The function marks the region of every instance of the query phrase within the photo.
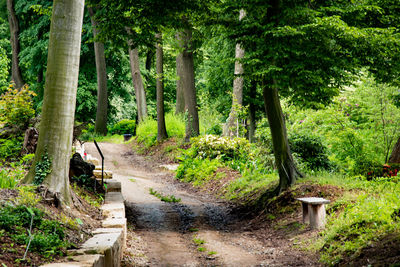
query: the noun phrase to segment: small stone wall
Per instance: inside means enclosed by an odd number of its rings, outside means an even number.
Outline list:
[[[67,262],[57,263],[53,263],[42,265],[42,267],[74,267],[78,266],[85,267],[119,267],[121,262],[123,251],[126,245],[127,223],[125,215],[125,211],[124,200],[121,191],[121,183],[112,179],[103,180],[107,185],[107,192],[105,195],[105,204],[101,207],[104,217],[102,224],[102,228],[96,229],[93,233],[93,237],[86,241],[79,249],[68,251]]]

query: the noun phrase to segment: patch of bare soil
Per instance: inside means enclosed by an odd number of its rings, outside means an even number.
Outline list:
[[[70,207],[56,208],[53,203],[43,200],[35,207],[45,211],[44,219],[57,220],[65,229],[65,239],[71,244],[71,248],[76,248],[90,237],[93,230],[100,227],[102,217],[100,209],[91,205],[84,199],[72,191],[74,205]],[[19,244],[13,240],[8,233],[0,230],[0,263],[7,267],[16,266],[39,266],[47,262],[64,260],[59,256],[55,256],[47,257],[40,253],[28,251],[26,260],[22,261],[26,249],[26,245]],[[19,194],[17,190],[4,189],[0,189],[0,207],[13,203]],[[86,195],[91,195],[91,192],[80,189],[80,191],[84,191]],[[83,224],[77,222],[78,217]]]
[[[218,171],[226,173],[220,180],[211,182],[204,188],[194,188],[189,184],[182,183],[175,179],[172,173],[159,168],[160,165],[166,163],[161,156],[152,157],[151,154],[139,155],[131,150],[130,146],[103,143],[99,144],[106,158],[106,166],[114,172],[114,179],[121,181],[123,194],[126,201],[127,216],[130,226],[127,249],[124,258],[124,266],[320,266],[317,255],[307,252],[296,247],[297,238],[307,238],[317,234],[301,224],[300,204],[295,201],[295,197],[306,196],[303,192],[310,191],[308,196],[322,192],[327,197],[336,189],[311,187],[298,189],[290,194],[275,200],[270,211],[266,210],[261,213],[244,213],[233,204],[214,197],[214,192],[218,192],[226,183],[236,178],[238,174],[224,169]],[[166,203],[149,194],[150,188],[164,195],[172,195],[182,200],[178,203]],[[86,143],[87,152],[96,156],[95,148]]]

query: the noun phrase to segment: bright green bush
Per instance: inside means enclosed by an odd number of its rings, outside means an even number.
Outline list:
[[[138,124],[136,133],[138,142],[143,143],[147,147],[151,147],[156,143],[157,135],[157,121],[151,118],[148,118],[142,122]],[[169,113],[165,116],[165,120],[168,137],[184,138],[185,133],[185,124],[184,119],[180,116]]]
[[[109,132],[112,134],[133,134],[135,130],[136,124],[135,120],[133,120],[123,119],[112,126]]]
[[[16,158],[19,154],[22,148],[22,142],[21,138],[12,138],[10,139],[0,139],[0,160],[5,159]]]
[[[7,90],[0,98],[0,123],[4,123],[5,125],[20,126],[26,126],[30,118],[34,116],[35,112],[33,108],[32,100],[32,96],[35,96],[35,92],[29,91],[27,84],[20,89],[14,89],[14,86],[11,84]]]
[[[187,158],[180,164],[177,170],[176,175],[177,178],[186,182],[192,182],[194,186],[200,186],[204,184],[213,178],[219,178],[214,176],[219,167],[223,166],[219,160],[215,159],[210,160],[210,159],[191,158]]]

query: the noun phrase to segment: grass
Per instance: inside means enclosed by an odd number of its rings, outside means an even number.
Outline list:
[[[133,178],[128,179],[132,182],[136,182],[137,180]]]
[[[24,177],[25,172],[22,166],[17,164],[13,164],[9,167],[5,167],[0,165],[0,189],[12,189],[16,187],[21,179]]]
[[[163,195],[152,188],[149,189],[150,194],[160,199],[161,201],[169,203],[176,203],[181,202],[181,198],[177,198],[173,195],[171,195],[167,196]]]
[[[157,135],[157,121],[154,119],[148,117],[148,118],[139,124],[137,128],[137,140],[139,143],[143,143],[146,148],[150,147],[156,144],[157,140],[156,141]],[[172,114],[168,113],[165,117],[166,128],[169,137],[183,138],[185,133],[185,122],[182,116]]]

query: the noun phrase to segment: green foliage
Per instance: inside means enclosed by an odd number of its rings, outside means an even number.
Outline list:
[[[12,189],[16,187],[20,180],[24,177],[24,173],[25,173],[23,168],[20,164],[12,163],[11,163],[9,167],[3,166],[0,162],[0,189],[5,188]]]
[[[35,174],[33,184],[38,185],[42,184],[47,175],[51,173],[51,160],[47,152],[45,152],[42,156],[40,161],[37,162],[35,168]]]
[[[137,141],[144,144],[146,147],[150,147],[156,144],[157,134],[157,121],[149,117],[137,126]],[[165,120],[167,132],[169,137],[183,138],[185,133],[185,123],[182,117],[171,113],[170,113],[165,116]]]
[[[10,62],[10,61],[7,56],[5,49],[0,46],[0,89],[0,93],[1,95],[3,91],[5,91],[8,85],[8,77],[9,75],[8,70],[8,66]],[[1,20],[0,18],[0,22],[1,24]]]
[[[291,151],[295,153],[300,156],[305,163],[307,168],[311,170],[328,170],[331,168],[329,160],[327,154],[327,148],[322,144],[321,139],[316,137],[304,135],[292,134],[289,139],[289,142]]]
[[[11,84],[5,93],[1,96],[0,101],[0,122],[10,126],[19,126],[21,127],[26,126],[30,118],[34,116],[35,112],[32,105],[32,97],[36,94],[29,90],[27,85],[23,86],[20,90],[12,88],[15,87]]]
[[[15,159],[19,154],[22,148],[22,142],[21,138],[12,138],[8,139],[0,139],[0,159]]]
[[[55,255],[62,255],[64,251],[70,243],[64,241],[65,236],[64,229],[59,222],[52,220],[44,219],[44,212],[34,207],[28,207],[24,205],[18,205],[16,206],[7,206],[0,209],[0,229],[6,230],[14,241],[20,244],[28,244],[30,238],[25,231],[30,229],[31,221],[32,219],[32,229],[33,237],[29,248],[30,250],[42,253],[49,257]]]
[[[176,178],[184,181],[185,182],[192,182],[194,186],[201,186],[211,179],[217,179],[220,177],[214,177],[218,168],[223,166],[221,162],[217,159],[211,159],[213,160],[208,159],[192,158],[188,157],[188,158],[181,162],[176,172]]]
[[[192,145],[191,149],[195,151],[196,155],[202,159],[213,159],[217,158],[223,161],[227,161],[236,159],[247,158],[250,152],[250,143],[246,139],[242,138],[238,138],[220,137],[212,135],[199,136],[201,137],[192,138]]]
[[[111,134],[133,134],[135,130],[136,125],[135,120],[129,120],[126,119],[122,120],[113,125],[110,130]]]
[[[152,188],[150,188],[149,191],[150,194],[160,199],[161,201],[169,203],[176,203],[181,202],[181,198],[177,198],[173,195],[166,196],[158,192]]]

